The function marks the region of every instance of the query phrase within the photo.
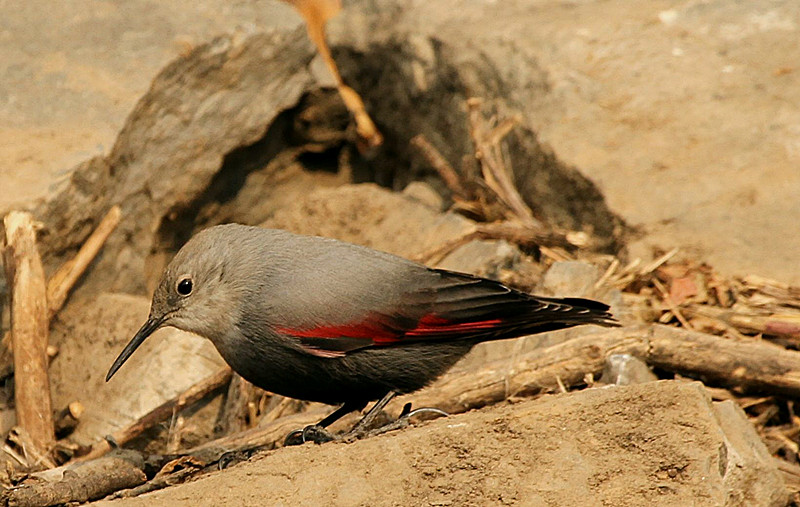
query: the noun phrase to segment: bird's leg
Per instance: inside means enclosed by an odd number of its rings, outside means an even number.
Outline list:
[[[386,395],[375,403],[367,413],[345,436],[347,438],[359,438],[365,434],[369,430],[375,419],[385,407],[397,394],[395,391],[389,391]]]
[[[315,425],[306,426],[305,428],[292,431],[285,439],[284,446],[295,445],[299,445],[311,441],[319,444],[330,441],[335,440],[335,436],[325,429],[348,413],[361,410],[366,406],[366,402],[363,403],[359,402],[354,403],[346,402]]]
[[[364,433],[361,437],[368,436],[376,436],[391,431],[407,427],[410,423],[410,418],[418,414],[433,414],[446,417],[450,415],[446,412],[437,408],[425,407],[413,410],[411,408],[411,403],[407,403],[403,408],[399,416],[396,420]]]

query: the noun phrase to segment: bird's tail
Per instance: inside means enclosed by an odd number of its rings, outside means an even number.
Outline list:
[[[437,270],[441,274],[443,283],[436,289],[436,301],[433,306],[437,319],[431,319],[431,326],[426,326],[424,334],[431,338],[470,339],[477,341],[485,341],[515,337],[563,329],[586,324],[615,327],[620,325],[610,312],[609,306],[598,301],[580,298],[556,298],[533,296],[507,287],[497,282],[464,274]]]

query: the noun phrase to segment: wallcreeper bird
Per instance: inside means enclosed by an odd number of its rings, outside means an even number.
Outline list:
[[[323,429],[348,412],[362,410],[369,401],[381,399],[365,418],[370,419],[396,394],[416,391],[441,375],[478,342],[515,337],[587,324],[617,326],[606,305],[587,299],[537,297],[508,288],[499,282],[459,273],[429,268],[396,256],[336,240],[297,235],[285,231],[230,224],[207,228],[187,242],[167,267],[154,294],[149,317],[112,365],[105,380],[109,380],[149,335],[162,326],[171,326],[209,338],[232,369],[259,388],[294,398],[342,406],[316,425],[290,435],[291,439],[326,441],[332,437]],[[367,423],[362,420],[353,431],[362,433]]]

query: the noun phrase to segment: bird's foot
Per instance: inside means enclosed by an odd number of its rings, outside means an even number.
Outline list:
[[[240,450],[234,451],[229,451],[222,454],[219,459],[217,465],[219,470],[222,470],[230,466],[241,462],[246,461],[251,457],[251,454]]]
[[[284,441],[284,446],[301,445],[307,442],[313,442],[317,444],[321,444],[339,439],[337,437],[323,427],[318,425],[310,425],[301,429],[295,430],[288,434]]]
[[[375,436],[388,432],[404,428],[410,425],[410,419],[417,415],[426,414],[438,417],[446,417],[450,415],[446,412],[437,408],[427,407],[411,410],[411,404],[409,403],[404,406],[399,417],[395,420],[375,428],[355,426],[352,430],[341,437],[341,441],[349,443],[359,439]]]

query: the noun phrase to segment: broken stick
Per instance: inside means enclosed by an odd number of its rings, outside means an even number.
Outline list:
[[[453,193],[457,197],[463,200],[471,200],[475,197],[465,188],[458,173],[449,163],[439,151],[430,143],[424,135],[420,134],[413,137],[410,141],[410,145],[415,148],[438,173],[446,185]]]
[[[118,490],[138,486],[147,480],[144,470],[144,462],[140,455],[132,451],[118,451],[115,455],[105,457],[85,463],[67,466],[47,471],[40,481],[29,484],[25,484],[5,490],[2,494],[3,505],[22,507],[39,507],[66,504],[74,502],[81,503],[101,498]],[[52,472],[60,472],[54,477]]]
[[[113,206],[85,242],[73,259],[69,260],[54,273],[47,285],[48,324],[51,321],[64,304],[69,293],[104,245],[109,236],[119,223],[121,213],[119,206]],[[12,344],[10,337],[10,333],[6,333],[2,340],[0,356],[0,378],[4,378],[13,372],[13,361],[11,357]]]
[[[231,381],[232,371],[227,367],[223,367],[218,371],[177,396],[163,403],[127,426],[113,433],[110,438],[116,445],[121,446],[157,424],[170,418],[175,414],[223,387]],[[112,450],[112,444],[107,440],[103,440],[94,444],[87,454],[76,459],[76,461],[87,461],[101,456]]]
[[[47,298],[49,310],[49,317],[51,320],[62,307],[70,291],[100,251],[111,233],[119,223],[121,212],[119,206],[114,205],[108,212],[81,247],[75,257],[62,265],[53,275],[47,284]]]
[[[27,433],[39,452],[47,453],[55,441],[48,372],[47,350],[49,329],[45,276],[37,247],[33,217],[27,212],[11,212],[4,218],[5,234],[5,246],[4,258],[6,277],[9,284],[11,315],[11,338],[14,351],[15,381],[15,402],[17,422]]]

